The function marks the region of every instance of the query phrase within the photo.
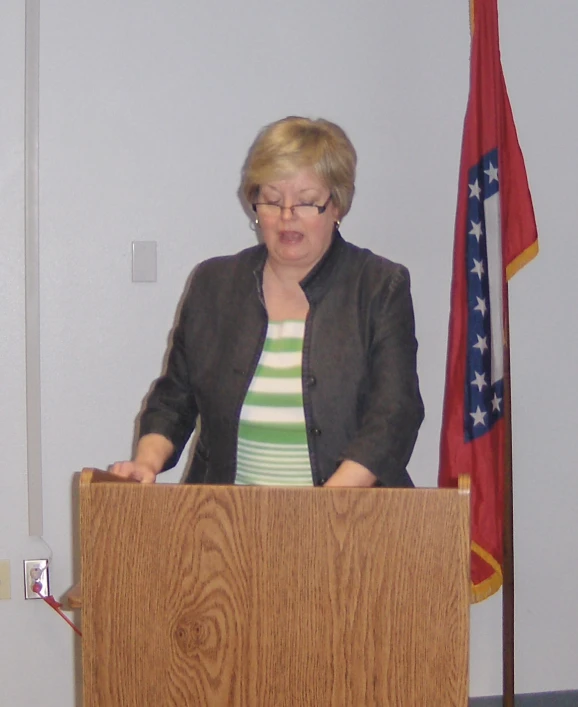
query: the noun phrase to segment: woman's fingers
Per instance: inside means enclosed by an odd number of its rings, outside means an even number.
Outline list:
[[[146,464],[130,461],[124,461],[120,462],[117,462],[109,466],[108,471],[112,474],[121,478],[129,479],[143,483],[154,483],[156,480],[156,474],[152,468]]]

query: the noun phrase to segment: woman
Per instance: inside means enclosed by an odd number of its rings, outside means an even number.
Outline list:
[[[200,264],[193,275],[173,338],[165,374],[155,383],[140,421],[140,437],[133,461],[119,462],[109,468],[115,474],[148,483],[176,463],[200,416],[201,429],[186,479],[187,483],[352,486],[412,486],[406,468],[424,415],[416,370],[416,345],[409,276],[405,268],[344,241],[338,230],[341,219],[349,212],[354,192],[356,152],[342,129],[329,121],[289,117],[263,128],[251,148],[243,171],[242,191],[255,216],[262,243],[232,256],[215,258]]]

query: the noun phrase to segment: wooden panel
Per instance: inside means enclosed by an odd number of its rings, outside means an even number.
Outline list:
[[[369,707],[373,706],[446,707],[467,705],[469,585],[468,493],[449,490],[292,489],[90,483],[81,487],[84,707],[202,706],[219,707]]]

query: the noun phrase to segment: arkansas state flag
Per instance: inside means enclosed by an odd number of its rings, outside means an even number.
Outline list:
[[[498,590],[502,584],[503,538],[504,471],[506,460],[506,421],[504,416],[505,336],[507,293],[506,281],[538,253],[537,232],[523,158],[518,141],[501,65],[499,45],[497,0],[475,0],[470,72],[470,91],[464,127],[456,219],[445,397],[440,450],[439,486],[456,487],[459,475],[469,474],[471,479],[472,517],[472,575],[473,601],[481,601]]]

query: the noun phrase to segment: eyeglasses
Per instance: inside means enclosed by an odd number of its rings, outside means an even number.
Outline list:
[[[323,214],[326,210],[331,200],[331,194],[323,205],[309,204],[297,204],[290,206],[285,206],[276,203],[262,202],[257,202],[252,205],[253,210],[260,216],[264,218],[268,217],[272,218],[281,216],[284,209],[290,210],[292,215],[304,219],[311,218],[315,216]]]

